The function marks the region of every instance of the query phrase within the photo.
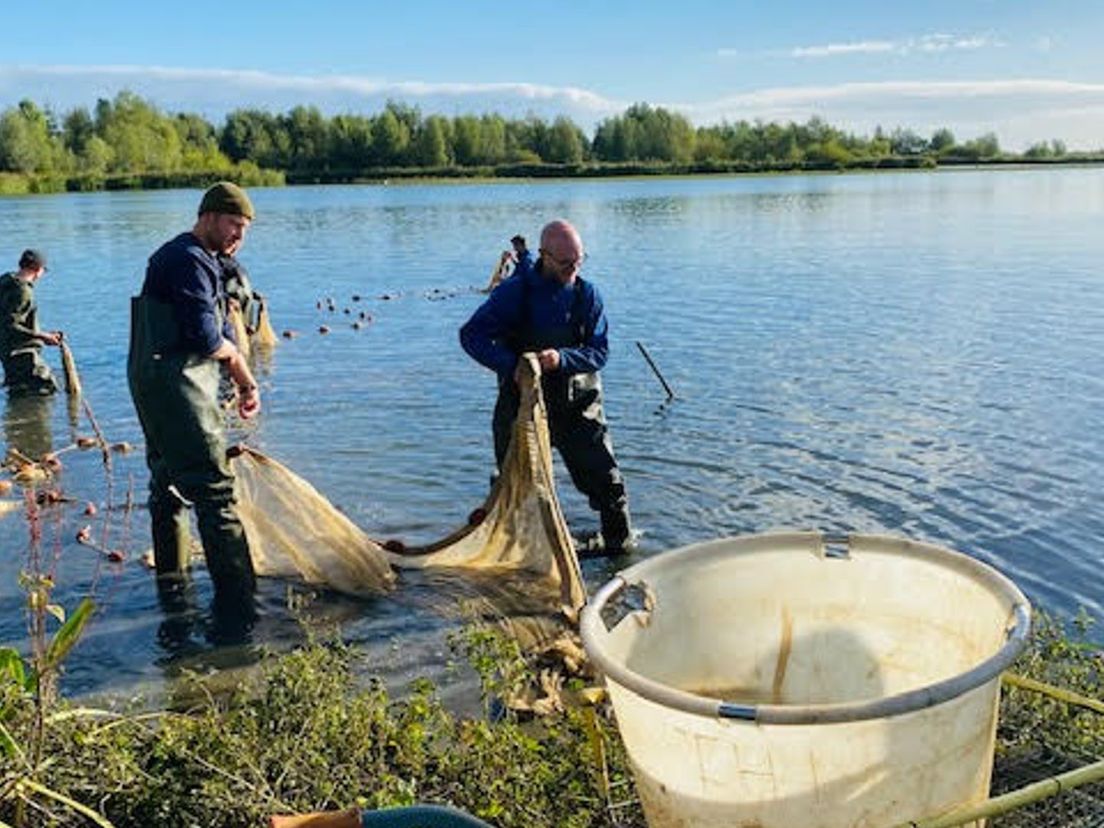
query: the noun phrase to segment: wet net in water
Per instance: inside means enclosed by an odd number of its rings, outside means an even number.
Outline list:
[[[249,539],[256,571],[260,575],[294,577],[352,594],[376,594],[390,590],[397,582],[395,571],[418,569],[445,586],[467,612],[510,619],[516,636],[542,639],[547,618],[573,617],[586,598],[575,551],[555,490],[550,439],[535,357],[523,358],[520,380],[521,402],[512,440],[500,475],[485,501],[472,512],[467,524],[437,542],[423,546],[408,546],[398,541],[379,541],[360,529],[307,482],[276,461],[248,447],[239,447],[233,461],[238,484],[239,511]]]

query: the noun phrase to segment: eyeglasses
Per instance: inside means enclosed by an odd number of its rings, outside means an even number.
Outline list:
[[[576,259],[561,259],[552,255],[550,252],[542,248],[540,251],[542,258],[548,261],[559,271],[563,272],[582,269],[581,268],[588,257],[586,253]]]

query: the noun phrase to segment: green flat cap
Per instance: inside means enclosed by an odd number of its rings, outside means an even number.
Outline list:
[[[255,217],[255,210],[246,192],[241,187],[231,182],[223,181],[215,184],[206,191],[199,206],[198,214],[209,212],[242,216],[251,220]]]

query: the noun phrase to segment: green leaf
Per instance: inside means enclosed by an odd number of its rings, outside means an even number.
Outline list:
[[[63,794],[25,777],[17,782],[17,787],[22,787],[40,795],[54,800],[67,806],[103,828],[114,828],[113,824],[105,817],[90,808]]]
[[[65,657],[77,642],[94,610],[94,604],[92,600],[86,597],[54,636],[50,643],[46,653],[46,664],[52,668],[57,666]]]
[[[10,647],[0,647],[0,677],[6,676],[21,687],[24,687],[26,682],[26,672],[22,658],[18,651]]]
[[[22,758],[23,753],[18,744],[12,736],[8,729],[0,722],[0,754],[8,758],[18,756]]]

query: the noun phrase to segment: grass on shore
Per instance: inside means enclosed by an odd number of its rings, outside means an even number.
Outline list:
[[[503,828],[644,827],[623,748],[608,708],[582,707],[534,720],[510,714],[463,719],[447,711],[428,681],[417,681],[402,698],[393,697],[377,681],[358,679],[365,673],[359,652],[338,642],[321,642],[269,660],[259,675],[224,698],[200,694],[205,701],[191,710],[119,714],[80,710],[60,701],[47,716],[42,759],[34,768],[17,752],[0,756],[0,820],[12,826],[95,825],[58,799],[41,796],[27,780],[84,805],[116,826],[262,826],[268,814],[357,807],[376,808],[425,802],[455,805]],[[1015,689],[1004,690],[995,787],[1000,785],[1001,760],[1041,737],[1070,754],[1089,755],[1104,746],[1104,717],[1066,708],[1052,700]],[[1016,666],[1017,673],[1096,697],[1104,675],[1104,651],[1088,641],[1089,623],[1083,615],[1066,626],[1044,616],[1037,621],[1030,646]],[[452,642],[480,674],[485,702],[506,696],[533,673],[513,643],[481,627],[468,627]],[[33,730],[33,704],[10,685],[1,699],[11,712],[4,724],[17,744]]]

